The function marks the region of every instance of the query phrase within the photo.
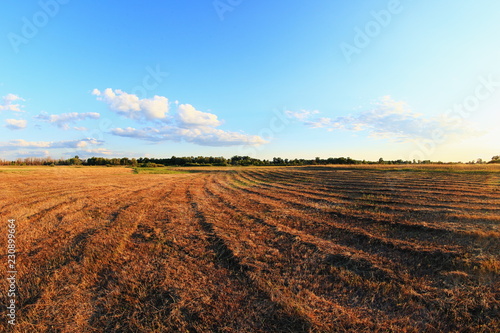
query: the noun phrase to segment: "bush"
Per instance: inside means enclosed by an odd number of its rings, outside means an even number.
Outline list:
[[[162,164],[160,164],[149,162],[145,163],[140,164],[140,167],[155,168],[160,167],[164,167],[164,165]]]

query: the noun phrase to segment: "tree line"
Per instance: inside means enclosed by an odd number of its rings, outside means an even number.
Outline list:
[[[185,166],[290,166],[313,165],[331,165],[376,164],[425,164],[444,163],[442,162],[433,162],[429,160],[419,161],[390,160],[386,161],[382,158],[377,161],[356,160],[349,157],[333,157],[324,159],[317,157],[314,159],[292,159],[277,157],[270,159],[258,159],[247,156],[237,156],[229,158],[221,157],[206,157],[202,156],[194,157],[179,157],[173,156],[169,158],[151,158],[147,157],[135,158],[130,158],[126,157],[120,158],[90,157],[92,158],[82,159],[78,156],[67,159],[53,159],[49,157],[40,158],[34,157],[24,158],[20,158],[14,161],[0,159],[0,165],[48,165],[52,166],[61,165],[111,166],[153,167],[172,166],[180,167]],[[500,163],[500,155],[492,157],[488,163]],[[487,163],[479,159],[476,161],[472,161],[467,163]]]

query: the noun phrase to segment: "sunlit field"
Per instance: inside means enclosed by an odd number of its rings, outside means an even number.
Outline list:
[[[0,331],[29,332],[369,332],[500,332],[500,165],[370,166],[356,167],[336,166],[233,168],[136,169],[117,167],[0,167],[0,209],[3,229],[0,244],[3,268],[7,263],[7,219],[15,219],[17,224],[17,323],[13,329],[5,320],[0,321]],[[7,304],[7,280],[2,276],[2,304]]]

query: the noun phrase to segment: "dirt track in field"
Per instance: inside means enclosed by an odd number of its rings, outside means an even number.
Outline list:
[[[126,168],[56,168],[0,171],[0,211],[4,226],[9,218],[17,219],[18,302],[16,332],[313,332],[356,331],[431,332],[454,331],[494,332],[500,330],[500,181],[499,173],[463,173],[317,167],[216,169],[182,174],[133,174]],[[6,262],[6,237],[0,237],[2,260]],[[2,318],[0,330],[6,329],[8,323]],[[6,294],[2,291],[2,305],[7,303]],[[7,283],[2,279],[2,290],[6,290]]]

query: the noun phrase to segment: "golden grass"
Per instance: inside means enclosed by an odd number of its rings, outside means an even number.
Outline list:
[[[27,332],[444,332],[498,332],[500,328],[500,202],[498,166],[482,165],[457,165],[451,171],[439,166],[383,166],[329,167],[199,168],[181,169],[190,173],[160,174],[134,174],[131,168],[81,167],[0,167],[0,197],[1,219],[15,218],[17,222],[18,250],[18,309],[16,326],[12,329],[4,318],[0,323],[0,331]],[[2,257],[6,264],[6,236],[0,238]],[[6,291],[6,280],[2,277],[1,289]],[[6,295],[2,291],[1,302],[6,305]]]

